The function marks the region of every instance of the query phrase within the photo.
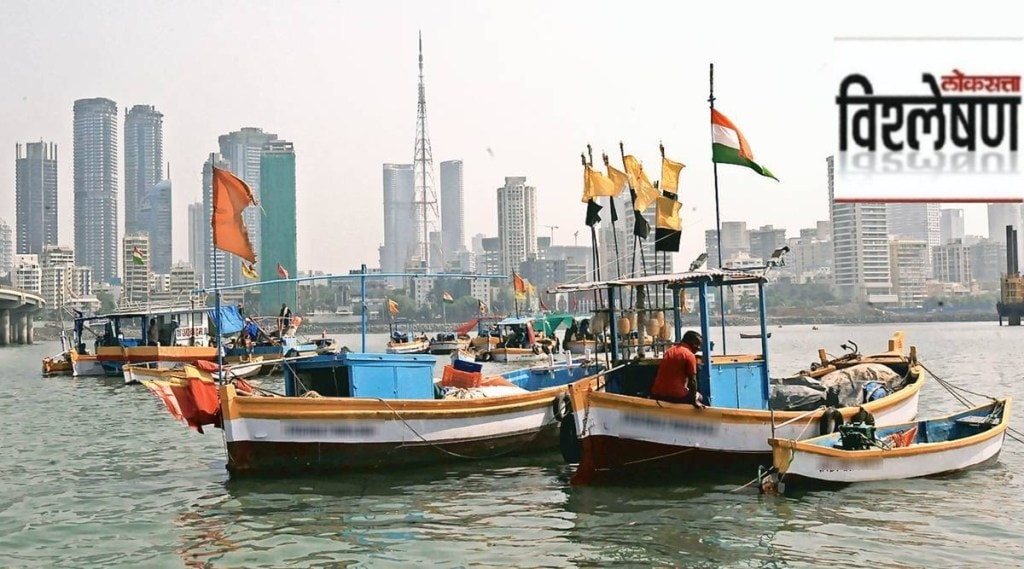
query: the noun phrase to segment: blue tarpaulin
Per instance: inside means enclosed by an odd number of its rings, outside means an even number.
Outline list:
[[[222,320],[218,321],[217,314],[217,309],[209,309],[209,316],[214,326],[220,326],[219,333],[221,336],[235,334],[242,330],[244,326],[244,320],[239,312],[237,307],[233,306],[220,307],[221,319]]]

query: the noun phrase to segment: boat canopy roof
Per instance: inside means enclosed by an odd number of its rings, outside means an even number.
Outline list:
[[[712,286],[724,286],[763,283],[767,282],[766,277],[760,273],[736,270],[706,269],[694,271],[633,277],[612,280],[562,284],[552,288],[549,292],[554,293],[577,292],[597,290],[619,287],[630,287],[650,285],[664,285],[672,287],[681,287],[695,286],[701,283],[708,283]]]
[[[76,317],[76,320],[83,321],[91,321],[103,319],[118,319],[142,317],[196,313],[205,313],[208,309],[204,306],[195,306],[185,305],[183,306],[158,306],[126,309],[97,315]]]
[[[531,317],[509,317],[495,323],[499,326],[524,325],[533,321],[534,319]]]
[[[558,313],[544,316],[536,319],[535,327],[540,331],[544,332],[546,335],[550,335],[561,326],[570,327],[575,318],[574,315],[565,313]]]

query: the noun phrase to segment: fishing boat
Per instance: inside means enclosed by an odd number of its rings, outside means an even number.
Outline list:
[[[189,304],[130,308],[106,314],[91,316],[79,315],[74,319],[71,344],[66,353],[74,376],[102,375],[122,376],[122,365],[129,363],[154,362],[156,366],[165,367],[202,360],[214,360],[217,356],[217,348],[211,345],[206,309]],[[89,334],[93,339],[91,353],[87,341]]]
[[[759,333],[740,333],[739,336],[743,339],[757,339],[763,336]],[[764,337],[771,338],[771,332],[767,332]]]
[[[264,358],[260,356],[254,356],[250,360],[233,363],[225,363],[222,369],[216,363],[203,360],[199,360],[194,364],[196,368],[210,372],[214,380],[221,381],[222,374],[225,381],[235,378],[249,378],[257,375],[264,364]],[[164,380],[183,370],[185,364],[172,367],[157,367],[154,362],[137,364],[126,364],[122,368],[125,384],[137,384],[144,380]]]
[[[66,350],[52,356],[45,357],[42,361],[42,372],[44,376],[59,375],[73,375],[73,366],[70,351]]]
[[[471,338],[466,334],[460,334],[456,332],[448,332],[446,333],[439,333],[429,340],[428,350],[429,354],[442,355],[450,354],[457,351],[468,349]]]
[[[562,344],[563,350],[577,354],[602,352],[605,348],[605,342],[598,339],[591,327],[592,323],[592,319],[585,317],[574,317],[571,323],[565,333]]]
[[[862,423],[844,424],[838,432],[804,440],[774,438],[769,441],[773,450],[774,484],[780,491],[797,486],[812,486],[816,483],[847,483],[924,477],[963,470],[997,459],[1009,422],[1012,399],[1004,398],[947,416],[881,427]]]
[[[696,292],[698,323],[702,338],[698,361],[697,386],[707,408],[652,399],[649,393],[661,359],[657,357],[626,359],[619,353],[619,335],[611,335],[612,366],[606,375],[570,385],[571,414],[561,427],[569,431],[562,451],[567,461],[579,463],[571,481],[578,484],[679,470],[709,472],[730,466],[753,468],[770,460],[771,450],[768,440],[774,435],[798,439],[819,434],[817,427],[830,402],[827,388],[817,392],[821,399],[808,401],[787,396],[789,385],[769,379],[764,293],[767,271],[709,269],[555,287],[554,292],[600,291],[606,293],[610,322],[617,317],[616,299],[621,288],[664,287],[671,291],[674,335],[682,338],[681,291]],[[831,360],[819,349],[819,362],[794,376],[805,379],[808,386],[828,380],[850,386],[830,410],[848,420],[863,404],[882,426],[916,419],[919,393],[924,380],[914,346],[906,354],[903,333],[897,332],[889,342],[888,351],[872,356],[861,355],[857,349]],[[718,287],[753,284],[758,293],[761,336],[761,353],[742,354],[726,352],[724,337],[718,353],[713,353],[710,338],[712,331],[708,301]],[[868,394],[866,377],[883,384]],[[828,376],[839,371],[849,377]]]
[[[533,319],[528,317],[509,317],[497,322],[495,326],[499,329],[500,341],[479,354],[476,359],[506,363],[538,362],[546,358],[544,347],[538,342],[538,338],[533,326]]]
[[[418,335],[414,332],[412,324],[410,320],[403,318],[395,318],[389,323],[390,335],[386,348],[386,353],[391,354],[424,354],[429,350],[430,342],[426,336]]]
[[[318,338],[307,338],[298,332],[304,320],[300,317],[292,317],[288,326],[279,325],[281,319],[277,317],[251,317],[243,320],[236,307],[226,306],[220,308],[225,320],[225,356],[232,361],[253,357],[262,357],[265,362],[257,375],[269,375],[278,371],[282,358],[309,355],[335,348],[335,340],[323,334]],[[255,337],[229,339],[230,334],[241,332],[243,327],[255,326]]]

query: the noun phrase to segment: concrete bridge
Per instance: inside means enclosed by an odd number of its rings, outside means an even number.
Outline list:
[[[35,294],[5,287],[0,287],[0,346],[12,344],[30,344],[34,342],[33,325],[33,314],[46,306],[43,298]]]

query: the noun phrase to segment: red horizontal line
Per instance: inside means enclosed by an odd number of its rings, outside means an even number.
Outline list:
[[[916,198],[880,197],[872,198],[835,198],[834,203],[1024,203],[1024,197],[1020,198],[970,197]]]

